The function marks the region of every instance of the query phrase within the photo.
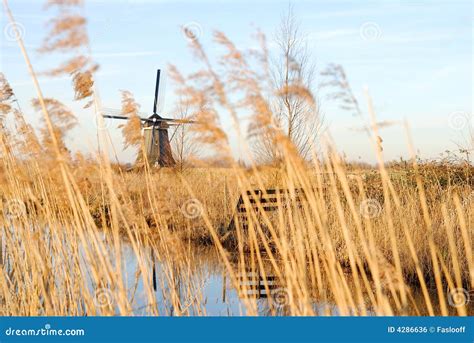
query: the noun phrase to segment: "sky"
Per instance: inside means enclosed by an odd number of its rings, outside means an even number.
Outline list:
[[[299,0],[291,3],[317,71],[321,72],[330,63],[342,64],[363,112],[367,113],[367,92],[372,98],[378,121],[389,121],[395,124],[381,130],[385,161],[409,156],[404,121],[408,121],[417,153],[423,158],[434,158],[447,150],[453,150],[468,140],[469,122],[473,121],[472,55],[473,15],[472,1],[345,1]],[[100,66],[96,79],[103,107],[120,109],[120,89],[132,92],[144,112],[152,112],[156,68],[165,70],[171,62],[184,74],[198,70],[201,66],[189,49],[183,26],[194,31],[211,57],[223,53],[213,42],[213,31],[223,31],[241,50],[256,47],[254,36],[257,29],[265,33],[272,53],[276,47],[272,42],[282,17],[288,9],[289,2],[277,0],[176,0],[86,0],[84,12],[87,18],[93,58]],[[320,110],[324,115],[327,132],[340,150],[349,160],[375,162],[375,155],[366,134],[360,130],[367,122],[340,108],[338,103],[326,97],[325,90],[316,86],[324,80],[317,73],[315,91],[318,95]],[[64,56],[43,55],[37,52],[47,32],[45,24],[55,13],[43,8],[43,0],[9,0],[10,5],[36,71],[47,70],[65,60]],[[7,19],[2,10],[2,25],[0,69],[10,81],[28,121],[38,128],[41,114],[33,111],[30,105],[35,92],[17,44],[11,36]],[[68,136],[68,146],[73,150],[92,152],[97,148],[95,119],[93,113],[74,101],[70,78],[40,77],[40,84],[45,95],[59,99],[76,112],[80,124]],[[165,74],[162,83],[159,108],[163,116],[173,117],[173,106],[176,98],[173,85]],[[128,163],[134,159],[134,151],[123,149],[121,133],[117,122],[109,122],[108,129],[118,160]],[[223,115],[221,122],[229,136],[237,158],[244,158],[229,118]]]

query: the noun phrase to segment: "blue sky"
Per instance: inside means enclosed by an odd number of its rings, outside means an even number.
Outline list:
[[[343,65],[356,95],[364,111],[366,106],[363,89],[367,87],[373,99],[379,121],[409,121],[417,150],[423,158],[435,157],[442,151],[456,149],[456,143],[466,141],[468,125],[462,125],[460,130],[452,123],[472,118],[472,28],[473,10],[471,1],[293,1],[294,12],[299,20],[318,70],[322,71],[329,62]],[[258,27],[265,33],[270,44],[281,18],[288,7],[288,1],[270,0],[237,1],[103,0],[86,2],[85,11],[94,59],[101,65],[97,80],[103,105],[107,107],[120,108],[120,88],[132,91],[144,111],[152,110],[155,70],[173,63],[185,74],[194,71],[200,66],[190,52],[181,28],[184,24],[196,27],[205,49],[213,56],[220,52],[212,41],[212,30],[224,31],[242,50],[255,46],[253,35]],[[320,107],[324,114],[327,127],[339,150],[353,160],[375,161],[373,151],[366,135],[353,129],[364,126],[360,119],[339,108],[337,104],[325,98],[322,90]],[[24,39],[37,71],[48,69],[64,59],[59,56],[40,55],[35,51],[46,34],[44,22],[55,13],[43,11],[42,1],[10,0],[10,6],[17,20],[24,28]],[[92,112],[81,110],[80,105],[72,101],[73,95],[69,79],[41,78],[40,82],[46,96],[58,98],[75,110],[80,120],[80,125],[70,136],[69,147],[85,151],[94,151],[96,134]],[[41,116],[30,109],[30,100],[35,94],[16,43],[9,41],[3,32],[1,44],[1,69],[10,81],[30,122],[37,124]],[[400,124],[381,130],[385,156],[389,160],[408,155],[404,128]],[[160,105],[165,115],[172,116],[174,94],[172,82],[165,82]],[[110,134],[119,158],[123,161],[131,161],[133,151],[123,151],[120,131],[112,124]],[[223,117],[222,124],[229,133],[236,151],[237,142],[229,118]],[[365,28],[375,29],[377,39],[366,39]],[[2,17],[2,29],[7,23],[6,18]]]

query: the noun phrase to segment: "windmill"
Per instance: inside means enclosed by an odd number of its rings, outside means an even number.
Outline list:
[[[168,128],[171,126],[178,126],[182,124],[195,123],[195,121],[183,119],[163,118],[157,112],[160,77],[160,69],[158,69],[156,79],[153,113],[150,117],[146,118],[140,117],[139,118],[143,124],[143,133],[146,152],[149,164],[153,166],[166,167],[174,166],[176,163],[173,157],[168,132]],[[127,116],[111,114],[104,114],[103,117],[108,118],[126,120],[131,118]]]

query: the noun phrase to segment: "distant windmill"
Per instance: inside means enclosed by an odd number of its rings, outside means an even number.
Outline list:
[[[145,147],[149,164],[153,166],[168,167],[174,166],[176,163],[173,157],[168,132],[168,128],[171,126],[177,126],[182,124],[195,123],[195,121],[183,119],[164,118],[157,114],[157,108],[160,77],[160,68],[157,72],[153,110],[153,114],[147,118],[140,117],[140,119],[143,123],[143,131]],[[120,115],[104,114],[103,117],[107,118],[128,120],[131,117]],[[114,111],[106,110],[108,112],[112,112]]]

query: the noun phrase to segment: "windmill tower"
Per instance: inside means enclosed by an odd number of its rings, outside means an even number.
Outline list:
[[[139,117],[143,124],[143,132],[145,148],[148,161],[151,166],[162,167],[173,167],[176,163],[173,157],[168,130],[170,126],[178,126],[183,124],[196,123],[192,120],[165,118],[160,116],[157,112],[157,107],[159,90],[160,76],[160,70],[158,69],[157,71],[153,110],[153,114],[147,118]],[[104,114],[103,117],[107,118],[127,120],[131,118],[127,117],[129,116],[119,115]]]

